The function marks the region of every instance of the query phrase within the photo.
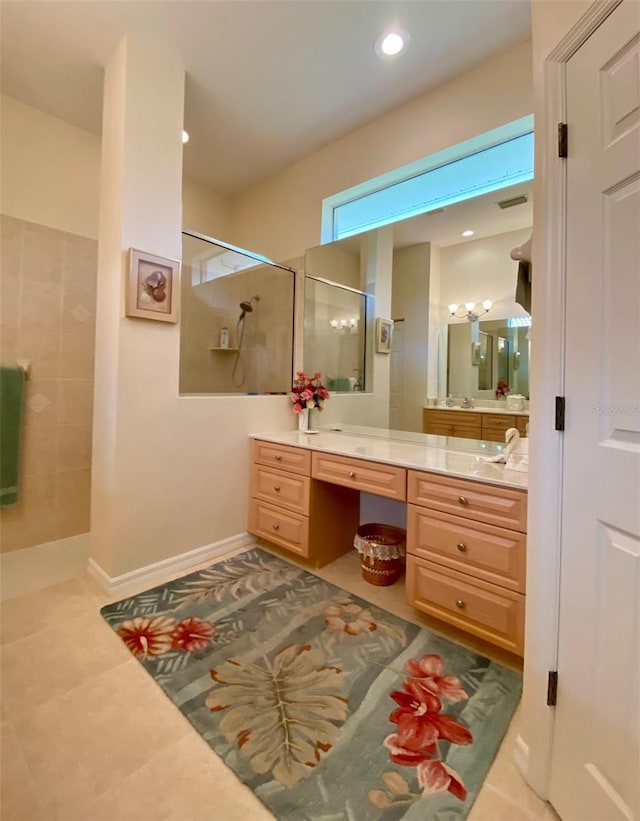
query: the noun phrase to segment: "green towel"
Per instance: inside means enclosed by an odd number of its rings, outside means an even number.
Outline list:
[[[0,367],[0,507],[6,507],[18,502],[18,479],[23,407],[24,385],[24,370],[19,367]]]

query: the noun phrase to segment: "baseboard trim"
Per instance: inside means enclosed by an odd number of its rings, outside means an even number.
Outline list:
[[[520,734],[518,734],[515,741],[515,746],[513,756],[514,762],[516,766],[525,779],[527,775],[529,767],[529,747]]]
[[[94,559],[90,558],[87,565],[87,571],[94,581],[109,595],[120,594],[134,587],[141,589],[168,578],[179,572],[191,569],[196,566],[208,561],[250,546],[255,543],[255,537],[248,533],[242,533],[219,541],[137,569],[115,577],[110,577]]]

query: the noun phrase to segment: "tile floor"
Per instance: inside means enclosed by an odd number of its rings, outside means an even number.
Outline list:
[[[231,821],[261,821],[274,818],[234,776],[159,689],[100,616],[99,608],[110,600],[87,576],[82,575],[49,587],[2,601],[1,818],[5,821]],[[469,817],[469,821],[554,821],[556,814],[526,786],[511,759],[519,722],[517,713]],[[315,573],[405,618],[416,621],[416,614],[404,603],[402,585],[378,589],[361,580],[358,557],[350,554]],[[487,647],[478,643],[475,648],[487,653]],[[513,664],[513,660],[506,656],[500,660]]]

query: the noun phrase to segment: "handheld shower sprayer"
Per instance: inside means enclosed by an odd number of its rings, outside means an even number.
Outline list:
[[[260,295],[255,295],[250,298],[250,300],[241,302],[239,306],[241,310],[239,321],[242,321],[245,317],[247,313],[253,312],[253,305],[260,302]]]
[[[241,312],[236,326],[237,342],[237,351],[232,371],[232,379],[233,383],[236,387],[240,387],[245,382],[245,370],[241,359],[243,351],[243,344],[245,329],[245,325],[244,321],[247,313],[252,313],[256,304],[260,302],[260,295],[255,295],[246,301],[242,301],[239,305]]]

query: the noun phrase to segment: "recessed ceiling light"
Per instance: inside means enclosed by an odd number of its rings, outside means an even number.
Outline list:
[[[182,134],[182,143],[184,144],[188,142],[189,140],[189,135],[187,131],[183,129]]]
[[[406,31],[397,28],[382,32],[376,39],[375,44],[376,55],[385,58],[398,56],[406,51],[408,47],[410,39],[409,35]]]
[[[462,236],[465,237],[469,237],[474,235],[474,230],[469,229],[462,231]]]

